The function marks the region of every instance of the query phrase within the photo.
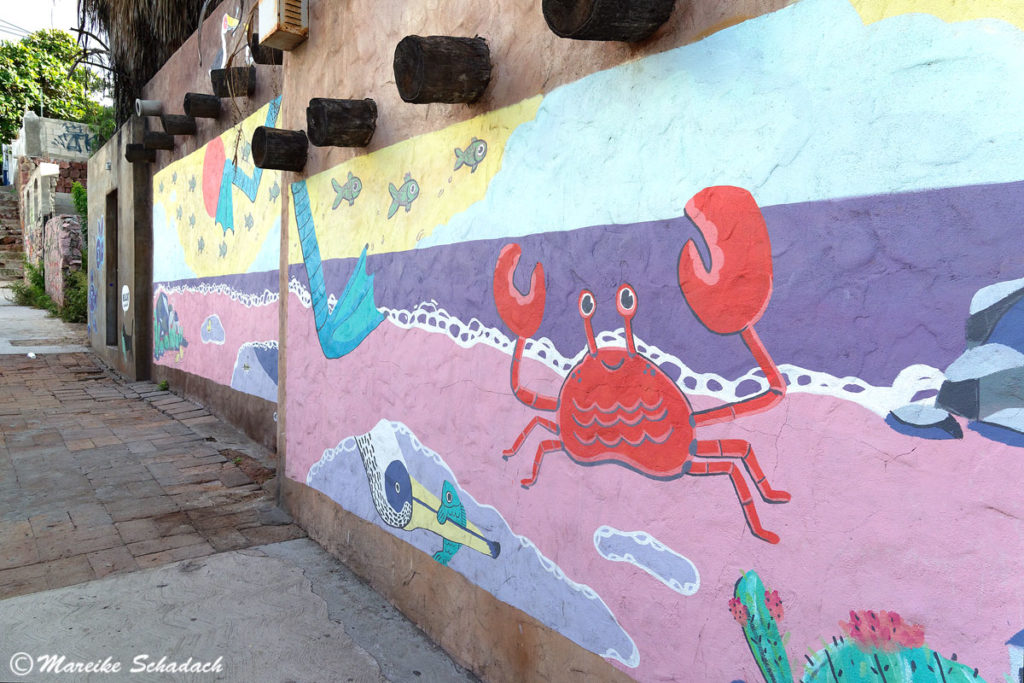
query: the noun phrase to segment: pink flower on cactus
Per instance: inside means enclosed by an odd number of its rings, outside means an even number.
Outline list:
[[[770,591],[766,590],[765,593],[765,600],[767,608],[772,618],[776,621],[781,621],[784,615],[784,612],[782,602],[777,590]]]
[[[850,622],[839,621],[839,626],[863,651],[875,648],[883,651],[892,652],[899,649],[921,647],[924,643],[924,626],[907,623],[896,612],[850,611]]]
[[[739,599],[734,597],[729,602],[729,609],[734,619],[742,626],[746,626],[749,619],[749,613],[746,607]]]

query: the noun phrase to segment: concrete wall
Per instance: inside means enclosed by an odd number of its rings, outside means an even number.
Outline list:
[[[153,243],[151,219],[152,194],[150,170],[146,164],[131,164],[125,160],[126,145],[142,137],[143,121],[133,118],[121,127],[113,137],[89,159],[90,184],[88,198],[89,234],[89,317],[88,330],[90,345],[108,364],[132,379],[141,379],[150,377],[152,338],[152,311],[150,295],[152,285]]]
[[[826,680],[830,660],[848,662],[848,671],[923,672],[938,664],[949,678],[998,680],[1009,670],[1005,644],[1024,618],[1024,593],[1017,584],[1024,436],[1024,258],[1015,245],[1024,201],[1021,107],[1024,16],[1010,3],[826,0],[679,3],[669,22],[641,45],[573,42],[552,35],[536,2],[310,2],[310,40],[261,73],[257,96],[157,157],[152,183],[156,263],[151,279],[154,374],[214,400],[215,408],[257,433],[277,423],[282,502],[316,539],[367,578],[461,661],[490,680],[632,677],[639,680]],[[472,106],[401,103],[391,70],[395,44],[407,34],[484,36],[495,71],[486,95]],[[302,130],[310,97],[374,98],[381,115],[367,149],[311,148],[303,173],[256,173],[245,146],[256,124]],[[176,104],[187,90],[209,92],[193,37],[147,88],[147,97]],[[203,28],[203,60],[229,40],[221,9]]]

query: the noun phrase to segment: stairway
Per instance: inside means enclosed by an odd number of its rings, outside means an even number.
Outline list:
[[[14,186],[0,186],[0,285],[8,281],[19,280],[23,278],[23,272],[24,246],[20,224],[18,199]]]

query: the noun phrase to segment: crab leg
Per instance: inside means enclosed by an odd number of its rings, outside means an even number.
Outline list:
[[[546,440],[541,442],[538,446],[532,471],[531,477],[520,481],[523,488],[527,488],[536,482],[539,472],[540,465],[544,455],[549,452],[557,450],[563,450],[564,446],[563,442],[559,440]]]
[[[768,482],[751,446],[747,441],[738,439],[727,439],[711,441],[698,441],[695,454],[702,457],[713,458],[736,458],[742,461],[751,479],[757,487],[762,498],[768,503],[781,503],[788,502],[791,498],[790,494],[785,491],[773,489]]]
[[[726,422],[741,416],[759,413],[767,410],[778,404],[786,394],[786,383],[781,373],[759,338],[752,326],[740,331],[741,337],[768,380],[769,388],[761,394],[736,402],[713,408],[695,412],[693,416],[696,426]]]
[[[539,394],[521,385],[520,378],[520,368],[526,340],[524,337],[519,337],[515,345],[511,368],[511,386],[516,397],[522,402],[529,406],[540,410],[555,411],[558,407],[558,399]]]
[[[559,426],[554,422],[536,415],[516,439],[512,447],[503,451],[503,458],[506,460],[513,456],[522,446],[530,432],[538,426],[542,426],[547,429],[555,435],[559,435]]]
[[[732,481],[733,485],[742,507],[748,525],[752,533],[759,538],[773,544],[777,544],[780,540],[778,535],[765,529],[761,524],[748,487],[738,467],[733,462],[705,462],[695,461],[687,474],[698,476],[728,474]]]

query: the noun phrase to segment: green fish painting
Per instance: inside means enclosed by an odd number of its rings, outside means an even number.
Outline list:
[[[406,212],[409,212],[413,201],[417,198],[420,190],[418,183],[413,179],[409,173],[405,173],[404,182],[400,188],[396,188],[393,183],[389,183],[389,191],[392,199],[387,218],[391,219],[400,207],[405,207]]]
[[[331,210],[337,209],[343,200],[347,200],[350,207],[354,205],[354,201],[359,195],[362,188],[360,177],[354,176],[352,172],[348,172],[348,180],[344,185],[340,185],[335,179],[331,178],[332,187],[336,193],[336,197]]]
[[[443,483],[441,503],[437,512],[437,522],[443,525],[450,520],[465,528],[466,523],[466,511],[453,485],[447,480]],[[463,544],[444,538],[443,543],[443,548],[432,556],[434,560],[446,566],[457,551],[461,548]]]
[[[477,166],[485,157],[487,153],[487,142],[473,137],[470,143],[464,151],[457,148],[453,151],[457,160],[453,170],[457,170],[464,165],[471,168],[471,173],[475,173]]]

